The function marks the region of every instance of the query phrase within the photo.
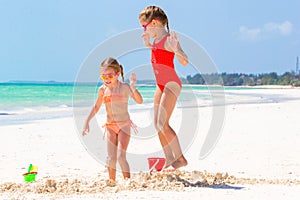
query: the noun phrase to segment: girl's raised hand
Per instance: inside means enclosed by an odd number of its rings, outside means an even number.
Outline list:
[[[174,52],[178,52],[180,50],[180,46],[177,33],[175,32],[171,32],[169,37],[167,38],[167,42],[169,46],[170,49]]]
[[[130,77],[130,84],[131,86],[135,86],[136,80],[136,74],[134,73],[132,73]]]
[[[136,74],[134,73],[132,73],[130,77],[130,88],[132,92],[132,96],[131,97],[139,104],[141,104],[143,101],[143,99],[141,95],[135,87],[136,81]]]

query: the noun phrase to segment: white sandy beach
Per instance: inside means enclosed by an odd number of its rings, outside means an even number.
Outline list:
[[[261,89],[226,91],[225,121],[222,130],[220,139],[211,153],[203,159],[199,160],[199,151],[211,123],[211,106],[204,105],[199,108],[199,124],[194,140],[191,145],[185,152],[189,165],[173,173],[155,173],[150,176],[148,173],[133,173],[131,180],[123,180],[119,171],[115,187],[108,186],[107,180],[108,176],[104,166],[96,161],[85,149],[78,136],[78,132],[73,117],[36,121],[31,123],[0,126],[0,133],[2,137],[0,144],[0,199],[173,199],[269,199],[300,199],[300,193],[300,94],[300,89],[292,88]],[[29,163],[39,166],[36,182],[28,183],[24,182],[22,174],[26,172]],[[132,139],[128,151],[138,151],[143,147]],[[175,127],[181,116],[175,112],[171,122]],[[158,137],[157,142],[153,147],[159,147]],[[181,132],[179,138],[184,136]],[[135,165],[128,160],[130,165]],[[138,116],[132,115],[133,119]],[[139,120],[135,120],[139,125]]]

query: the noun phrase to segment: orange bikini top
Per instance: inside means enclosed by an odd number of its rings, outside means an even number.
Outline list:
[[[113,102],[112,101],[112,100],[118,102],[127,102],[128,100],[120,94],[120,82],[118,85],[118,89],[117,93],[112,93],[108,95],[104,95],[103,98],[103,102],[104,104],[109,103]]]
[[[115,101],[121,102],[119,101],[125,101],[125,99],[122,95],[118,94],[111,94],[109,95],[104,95],[103,98],[103,102],[104,104],[109,103],[113,102],[112,101],[112,99]]]

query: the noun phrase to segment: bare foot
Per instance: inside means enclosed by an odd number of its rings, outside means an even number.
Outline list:
[[[169,156],[171,157],[166,157],[165,163],[163,169],[170,167],[175,160],[176,159],[172,156],[173,157]]]
[[[174,160],[169,161],[171,160],[166,160],[163,168],[164,169],[169,167],[173,164]]]
[[[182,157],[179,157],[176,161],[172,163],[172,167],[175,169],[179,169],[178,168],[186,166],[188,163],[184,156],[180,156]]]
[[[115,187],[117,185],[116,181],[112,179],[108,179],[107,181],[106,179],[106,185],[110,187]]]

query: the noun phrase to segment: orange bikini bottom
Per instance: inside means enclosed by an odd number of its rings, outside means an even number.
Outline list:
[[[129,125],[130,125],[132,129],[133,128],[134,131],[137,135],[138,130],[137,132],[137,126],[130,120],[126,120],[128,121],[115,122],[117,121],[107,122],[102,126],[104,128],[105,126],[105,133],[107,130],[107,128],[111,129],[115,134],[119,134],[119,133],[122,129],[123,128]]]

